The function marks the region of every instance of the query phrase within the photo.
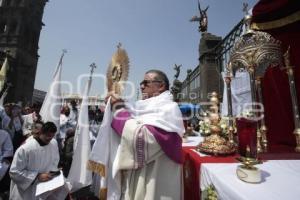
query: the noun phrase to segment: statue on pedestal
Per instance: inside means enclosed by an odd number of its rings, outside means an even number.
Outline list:
[[[175,64],[174,69],[176,72],[174,76],[173,86],[171,88],[171,93],[172,91],[174,101],[178,101],[179,100],[178,93],[180,93],[182,84],[178,79],[180,72],[180,67],[183,65],[179,65]]]
[[[176,72],[175,76],[174,74],[175,80],[178,79],[180,72],[180,67],[183,65],[179,65],[175,64],[174,69]]]
[[[198,21],[199,23],[199,27],[198,31],[201,32],[207,32],[208,22],[207,11],[209,7],[208,5],[203,11],[201,8],[200,4],[200,0],[198,0],[198,8],[200,16],[199,17],[197,16],[193,16],[190,20],[191,22]]]

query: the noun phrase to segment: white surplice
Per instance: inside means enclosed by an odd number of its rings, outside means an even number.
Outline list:
[[[183,185],[182,178],[182,166],[169,158],[163,151],[153,135],[147,128],[134,119],[131,119],[126,122],[122,135],[120,144],[117,151],[113,166],[113,176],[117,176],[119,173],[122,178],[121,193],[121,199],[132,200],[138,200],[142,199],[153,200],[180,200],[183,198],[182,185]],[[144,147],[141,149],[137,143],[138,138],[143,138],[144,142]],[[140,160],[138,152],[138,151],[143,151],[144,158]]]
[[[166,156],[150,131],[144,125],[151,125],[162,129],[168,132],[174,132],[180,136],[184,134],[184,128],[181,113],[176,103],[172,101],[172,96],[168,90],[158,96],[136,102],[134,105],[126,105],[130,112],[133,119],[126,122],[121,138],[117,135],[111,127],[112,117],[110,110],[110,103],[106,106],[103,122],[101,126],[89,160],[96,166],[90,167],[103,176],[101,186],[102,188],[107,187],[107,199],[150,199],[148,200],[165,199],[172,200],[182,199],[181,184],[181,165],[176,163]],[[143,150],[145,158],[141,166],[140,160],[136,159],[137,155],[136,142],[139,136],[143,137],[145,146]],[[101,189],[100,190],[100,200],[101,198]],[[98,167],[95,163],[99,164]]]
[[[66,136],[66,131],[67,133],[68,129],[73,128],[75,131],[77,122],[69,117],[70,116],[67,116],[63,114],[61,114],[60,117],[60,122],[59,135],[60,133],[59,138],[60,138],[64,140]]]
[[[64,188],[59,188],[53,191],[43,194],[37,198],[35,195],[37,182],[38,184],[37,176],[39,173],[43,173],[51,171],[58,171],[59,153],[57,143],[55,139],[52,139],[48,145],[42,146],[38,143],[38,141],[31,136],[25,142],[25,143],[18,148],[14,156],[10,170],[10,174],[11,178],[10,199],[16,200],[20,200],[49,199],[65,199],[57,196],[61,195],[66,196],[67,193],[63,192]]]

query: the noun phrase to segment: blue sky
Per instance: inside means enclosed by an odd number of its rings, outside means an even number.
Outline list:
[[[112,55],[116,50],[119,41],[126,50],[130,59],[130,67],[129,80],[138,85],[143,78],[144,71],[154,68],[163,70],[172,82],[175,72],[173,68],[174,64],[182,64],[180,80],[184,80],[186,76],[186,70],[195,68],[198,63],[198,46],[201,35],[198,31],[198,23],[188,21],[192,16],[198,15],[197,0],[50,0],[45,6],[43,21],[45,25],[42,29],[39,44],[39,60],[35,84],[35,88],[47,91],[62,50],[66,48],[68,52],[64,58],[62,80],[70,82],[74,87],[71,91],[64,86],[64,92],[79,93],[77,85],[77,79],[80,75],[89,73],[89,65],[94,62],[98,65],[94,73],[105,74]],[[223,37],[239,22],[244,15],[242,8],[243,2],[247,2],[251,8],[258,0],[200,0],[202,9],[209,5],[208,13],[208,32]],[[104,95],[103,81],[95,77],[90,95]]]

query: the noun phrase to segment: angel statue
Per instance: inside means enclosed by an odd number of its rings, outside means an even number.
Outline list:
[[[179,65],[175,64],[174,69],[176,72],[175,76],[174,74],[175,79],[178,79],[180,72],[180,67],[183,65]]]
[[[190,20],[191,22],[198,21],[199,21],[199,27],[198,31],[201,32],[205,32],[207,31],[208,23],[207,11],[209,7],[208,5],[203,11],[201,8],[200,4],[200,0],[198,0],[198,8],[200,16],[199,17],[197,16],[193,16]]]

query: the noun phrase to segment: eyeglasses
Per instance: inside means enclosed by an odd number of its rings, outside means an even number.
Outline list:
[[[147,86],[151,83],[159,82],[163,82],[160,80],[142,80],[144,81],[140,82],[140,86],[143,85],[146,87]]]

